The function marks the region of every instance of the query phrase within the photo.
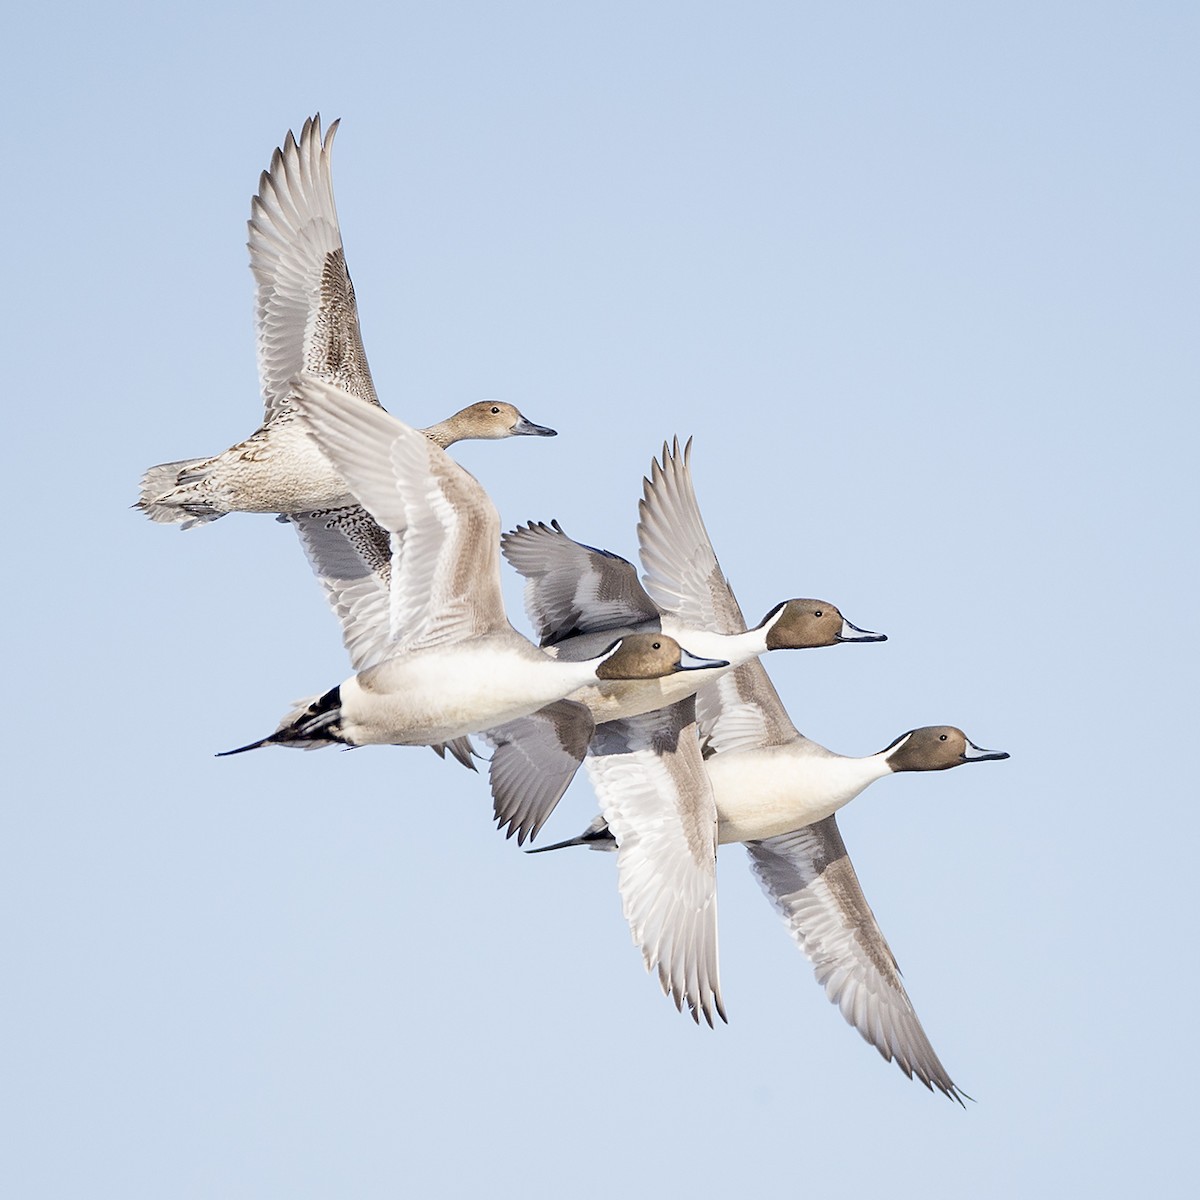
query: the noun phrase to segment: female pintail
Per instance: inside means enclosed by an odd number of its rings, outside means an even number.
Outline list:
[[[264,423],[250,437],[215,456],[161,464],[144,473],[137,506],[153,521],[194,527],[235,511],[289,514],[338,507],[353,503],[344,482],[296,421],[289,383],[302,370],[336,384],[368,405],[379,405],[364,351],[354,290],[347,267],[334,201],[330,155],[338,122],[333,122],[322,142],[320,117],[306,120],[298,141],[291,133],[277,150],[251,204],[248,247],[256,285],[256,328],[260,381],[265,404]],[[556,431],[530,422],[511,404],[490,400],[472,404],[424,432],[442,448],[467,438],[497,439],[524,435],[553,436]]]

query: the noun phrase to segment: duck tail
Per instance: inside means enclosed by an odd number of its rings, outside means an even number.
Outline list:
[[[618,845],[603,816],[597,816],[583,833],[572,838],[551,845],[528,849],[526,853],[534,854],[577,846],[586,846],[590,849],[601,851],[617,851]]]
[[[184,529],[215,520],[224,514],[205,502],[202,494],[194,491],[179,492],[182,486],[199,482],[204,478],[210,459],[202,458],[161,464],[150,467],[142,476],[139,497],[134,506],[156,523],[180,524]]]
[[[218,757],[229,756],[270,745],[280,745],[309,750],[337,744],[350,746],[340,731],[341,708],[340,687],[334,687],[322,695],[300,702],[283,720],[273,734],[232,750],[218,753]]]

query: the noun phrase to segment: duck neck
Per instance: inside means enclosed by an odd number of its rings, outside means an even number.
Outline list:
[[[825,765],[829,790],[826,799],[829,812],[835,812],[860,794],[873,783],[892,772],[882,753],[863,757],[830,756]]]
[[[454,424],[455,418],[451,417],[432,426],[420,430],[426,437],[443,450],[462,439]]]
[[[680,626],[664,613],[662,621],[663,632],[675,637],[688,652],[699,657],[726,660],[734,668],[763,653],[767,650],[766,629],[760,628],[732,634],[723,634],[697,628]]]
[[[863,780],[862,788],[892,773],[892,768],[888,761],[886,753],[880,752],[875,754],[851,760],[857,765],[857,772]]]
[[[873,783],[892,772],[883,754],[876,754],[871,756],[835,759],[836,765],[835,773],[839,781],[839,786],[835,788],[831,800],[830,811],[836,811],[860,794]]]
[[[607,661],[614,651],[608,648],[604,653],[588,659],[574,661],[555,658],[560,670],[569,681],[573,680],[576,689],[591,685],[595,685],[598,681],[597,671],[602,664]]]

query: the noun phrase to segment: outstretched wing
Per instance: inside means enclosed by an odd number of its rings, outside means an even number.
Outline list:
[[[643,498],[639,503],[638,537],[647,593],[662,611],[673,613],[684,625],[725,634],[745,632],[747,625],[715,554],[698,507],[690,473],[691,439],[681,452],[677,437],[670,448],[664,443],[661,462],[652,460],[650,477],[643,482]]]
[[[259,372],[268,420],[288,406],[290,382],[301,370],[339,386],[360,400],[379,405],[362,343],[354,289],[347,269],[334,201],[331,170],[331,150],[338,122],[333,122],[322,142],[319,114],[305,122],[299,140],[290,132],[261,177],[258,194],[252,199],[248,246],[256,286],[256,317]]]
[[[586,705],[562,699],[533,713],[484,732],[482,736],[494,747],[489,776],[497,825],[509,838],[516,834],[518,846],[535,837],[565,792],[584,757],[596,725]]]
[[[702,1015],[711,1027],[714,1013],[726,1019],[719,984],[716,879],[717,811],[699,750],[691,697],[662,710],[597,726],[586,763],[607,824],[618,845],[619,884],[624,913],[649,970],[656,970],[665,993],[682,1009],[684,1003],[697,1023]]]
[[[659,611],[638,581],[635,567],[620,556],[576,542],[567,535],[556,520],[549,525],[535,521],[504,534],[501,539],[502,552],[510,564],[526,579],[525,608],[543,646],[553,645],[577,634],[626,629],[659,620]]]
[[[390,535],[392,569],[388,626],[392,652],[403,652],[456,641],[507,628],[499,579],[499,516],[479,482],[419,432],[376,407],[362,404],[340,389],[307,375],[295,380],[296,406],[312,435],[366,510]]]
[[[690,471],[691,440],[681,452],[677,438],[669,448],[664,444],[661,462],[653,460],[639,508],[639,541],[648,592],[664,611],[670,611],[687,624],[725,634],[745,632],[747,626],[735,596],[719,564],[698,507]],[[703,687],[697,695],[697,713],[701,739],[706,754],[789,743],[799,737],[760,661],[754,658]]]
[[[833,815],[820,822],[774,838],[746,843],[755,875],[800,948],[813,964],[818,981],[849,1023],[889,1061],[894,1060],[905,1074],[961,1103],[961,1095],[934,1052],[902,984],[897,963],[864,896]]]
[[[573,541],[557,523],[531,522],[501,536],[501,549],[511,565],[526,579],[525,606],[543,647],[556,646],[560,655],[580,661],[602,652],[611,639],[603,635],[632,628],[660,628],[658,611],[638,583],[636,569],[620,556]],[[564,701],[485,733],[495,747],[490,776],[495,813],[499,826],[520,842],[534,837],[565,792],[585,754],[595,726],[589,711],[582,705]]]
[[[705,755],[794,743],[804,739],[792,723],[760,659],[752,659],[701,688],[697,695],[698,724]]]

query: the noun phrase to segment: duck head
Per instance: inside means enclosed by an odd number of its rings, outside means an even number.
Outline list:
[[[596,670],[597,678],[606,680],[649,679],[659,678],[682,671],[721,668],[730,665],[726,660],[704,659],[690,654],[672,637],[659,633],[628,634],[605,651]]]
[[[971,762],[1006,759],[1011,756],[1006,752],[989,751],[974,745],[958,727],[942,725],[918,728],[898,737],[883,753],[892,772],[944,770]]]
[[[452,427],[456,440],[475,439],[495,440],[515,436],[557,436],[555,429],[538,425],[528,420],[514,405],[496,400],[484,400],[462,409],[445,423]]]
[[[767,649],[810,648],[834,645],[843,642],[874,642],[887,640],[886,635],[866,631],[846,620],[836,606],[819,600],[807,599],[791,599],[777,606],[764,619],[759,628],[766,628]]]

